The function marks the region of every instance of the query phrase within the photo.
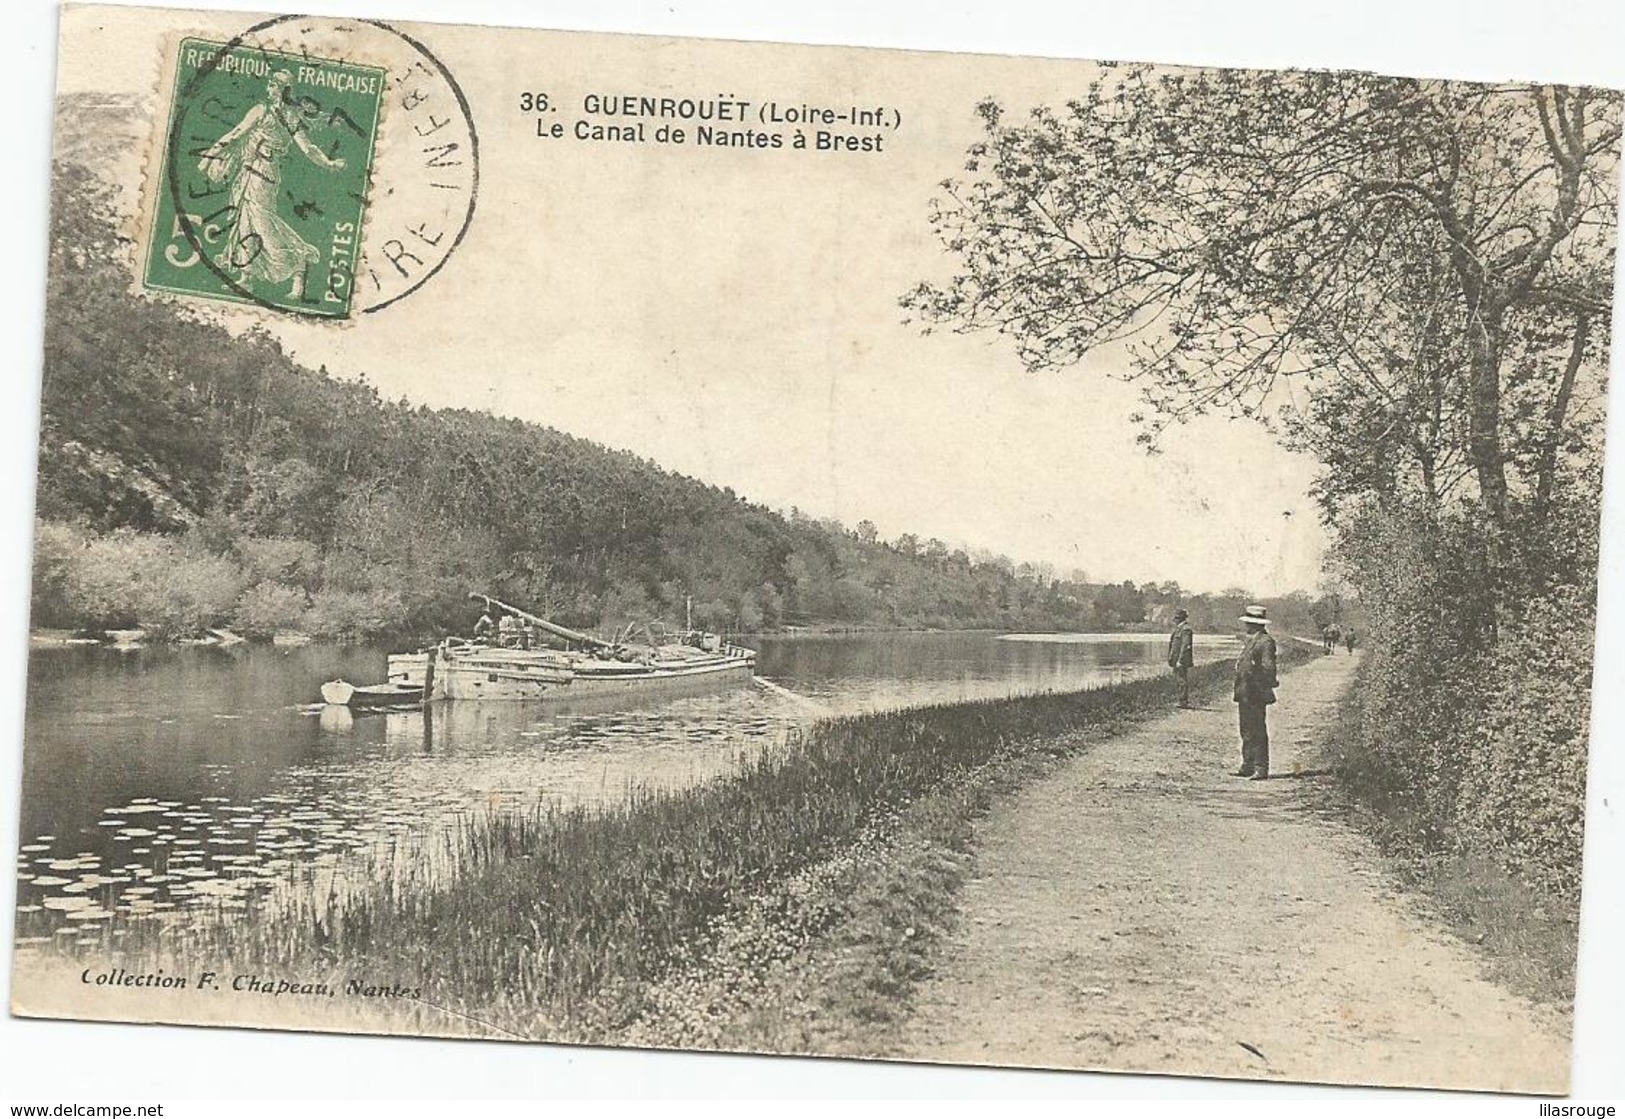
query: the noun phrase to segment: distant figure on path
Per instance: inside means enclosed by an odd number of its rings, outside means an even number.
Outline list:
[[[1324,655],[1331,655],[1333,651],[1332,629],[1329,623],[1321,625],[1321,633]]]
[[[1173,670],[1180,683],[1180,707],[1187,708],[1191,707],[1189,673],[1194,664],[1194,632],[1188,621],[1188,613],[1183,607],[1175,610],[1173,616],[1174,626],[1170,635],[1168,651],[1168,664]]]
[[[1352,655],[1356,646],[1356,632],[1352,627],[1344,634],[1344,641],[1347,652]]]
[[[1242,765],[1235,775],[1258,780],[1267,780],[1269,771],[1269,748],[1267,724],[1267,706],[1276,702],[1277,672],[1277,645],[1267,631],[1268,621],[1265,607],[1249,604],[1240,619],[1246,630],[1244,643],[1236,665],[1233,697],[1238,706],[1242,753]]]

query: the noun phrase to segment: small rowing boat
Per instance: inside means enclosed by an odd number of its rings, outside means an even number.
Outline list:
[[[421,684],[415,686],[404,682],[392,682],[374,685],[354,685],[340,678],[323,684],[320,690],[323,701],[328,704],[356,708],[401,706],[415,704],[422,701],[423,691]]]

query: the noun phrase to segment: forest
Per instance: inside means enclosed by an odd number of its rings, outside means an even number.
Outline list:
[[[640,459],[546,427],[484,413],[386,400],[372,384],[301,367],[270,335],[253,329],[237,338],[203,312],[135,296],[117,264],[127,251],[109,188],[81,165],[64,160],[55,171],[38,481],[33,625],[68,630],[144,629],[152,637],[192,637],[220,627],[254,639],[292,633],[332,640],[423,638],[470,625],[469,590],[485,590],[575,626],[608,628],[653,618],[735,633],[801,627],[897,627],[1104,630],[1163,625],[1175,604],[1185,603],[1199,627],[1229,631],[1247,591],[1193,597],[1173,583],[1107,584],[905,533],[885,541],[868,521],[850,528],[792,510],[782,513]],[[1302,595],[1276,605],[1306,629],[1315,604]]]

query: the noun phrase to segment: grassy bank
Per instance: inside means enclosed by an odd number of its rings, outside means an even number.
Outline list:
[[[1144,706],[1124,706],[1100,721],[1081,721],[1035,737],[1012,740],[978,764],[959,770],[900,811],[886,813],[835,856],[787,879],[720,922],[720,934],[699,956],[685,960],[643,994],[644,1013],[620,1039],[635,1044],[858,1056],[898,1056],[898,1029],[908,1018],[914,985],[931,972],[938,949],[956,923],[959,890],[972,868],[975,822],[1002,796],[1039,779],[1072,757],[1141,719],[1162,714],[1173,701],[1170,679],[1145,682],[1158,696]],[[1230,665],[1214,664],[1199,669],[1192,694],[1203,705],[1230,699]],[[1283,668],[1313,656],[1308,646],[1282,641]]]
[[[182,946],[137,934],[121,940],[120,959],[180,952],[189,960],[219,960],[238,972],[253,966],[283,974],[355,975],[420,989],[422,1001],[519,1036],[587,1039],[612,1036],[649,1020],[672,1019],[666,984],[709,959],[739,968],[739,983],[836,929],[871,960],[839,987],[874,986],[868,1004],[880,1008],[911,975],[910,959],[945,925],[969,817],[1033,760],[1082,748],[1128,722],[1164,711],[1175,701],[1174,680],[1158,677],[1072,693],[938,706],[821,721],[789,743],[745,761],[727,778],[676,792],[635,794],[612,810],[539,808],[467,818],[459,829],[435,840],[439,875],[428,875],[423,858],[384,858],[350,885],[306,890],[273,910],[193,925]],[[789,939],[751,953],[727,945],[742,923],[760,922],[764,904],[780,916],[762,925]],[[1196,670],[1199,688],[1226,687],[1230,666],[1219,662]]]
[[[1343,702],[1334,734],[1324,746],[1324,763],[1339,779],[1327,795],[1329,804],[1376,840],[1394,876],[1437,915],[1457,936],[1477,948],[1492,974],[1506,986],[1542,1003],[1567,1010],[1574,997],[1580,899],[1535,884],[1490,850],[1467,843],[1440,842],[1441,823],[1416,799],[1391,794],[1386,768],[1370,756],[1369,736],[1361,730],[1366,721],[1365,690],[1358,682]]]

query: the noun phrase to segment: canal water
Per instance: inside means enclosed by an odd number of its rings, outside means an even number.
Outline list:
[[[719,694],[603,709],[469,703],[370,715],[314,704],[320,683],[336,677],[368,682],[383,679],[385,649],[325,647],[154,648],[122,651],[101,647],[39,648],[30,653],[18,881],[20,941],[35,944],[86,935],[113,917],[247,906],[254,895],[387,840],[432,829],[465,813],[524,807],[543,801],[573,804],[619,801],[635,788],[670,788],[716,776],[823,712],[841,714],[957,700],[1080,688],[1164,670],[1161,635],[1009,635],[947,633],[762,638],[757,673],[795,695],[746,684]],[[1234,647],[1224,638],[1199,639],[1199,659],[1221,658]]]

